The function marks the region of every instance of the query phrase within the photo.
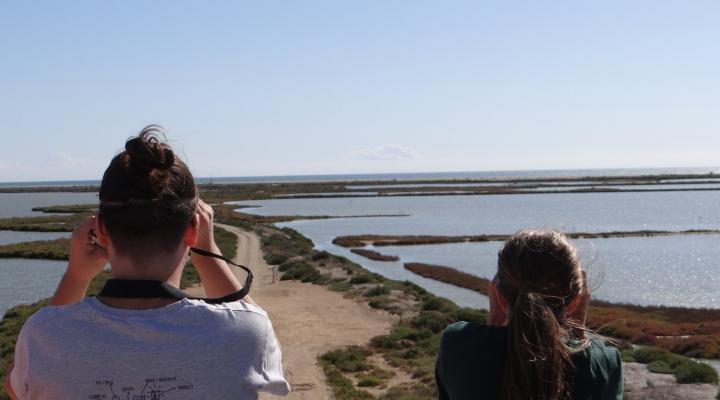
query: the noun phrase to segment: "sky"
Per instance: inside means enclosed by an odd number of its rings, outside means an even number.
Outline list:
[[[720,2],[714,1],[411,1],[80,1],[0,1],[0,181],[99,179],[111,158],[123,149],[124,141],[151,122],[166,127],[169,141],[198,177],[405,172],[702,166],[720,166]]]

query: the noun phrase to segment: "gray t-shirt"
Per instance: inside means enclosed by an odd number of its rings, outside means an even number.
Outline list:
[[[257,399],[259,390],[283,396],[291,389],[283,376],[280,349],[270,321],[262,308],[242,301],[213,305],[201,301],[185,299],[161,308],[142,310],[119,309],[106,306],[95,298],[86,298],[80,302],[69,306],[43,308],[31,317],[23,327],[16,344],[15,363],[11,376],[12,386],[21,400],[70,399],[146,400],[221,399]]]

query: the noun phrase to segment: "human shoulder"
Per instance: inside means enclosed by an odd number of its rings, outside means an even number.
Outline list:
[[[194,308],[204,310],[208,312],[217,313],[246,314],[244,313],[255,314],[267,318],[268,318],[267,312],[258,305],[240,300],[232,302],[212,304],[208,303],[203,300],[192,299],[188,299],[184,302],[188,308]]]
[[[466,355],[468,350],[479,347],[501,345],[504,341],[506,328],[502,327],[497,327],[471,322],[461,321],[449,325],[443,332],[441,343],[441,351],[448,355],[457,353]]]
[[[585,351],[588,356],[593,367],[598,368],[611,369],[609,370],[621,368],[621,357],[618,349],[610,345],[604,340],[596,336],[590,337],[589,345]]]
[[[487,336],[495,336],[504,334],[506,328],[502,327],[497,327],[465,321],[459,321],[447,326],[443,333],[443,338],[456,340],[461,339],[476,339]]]
[[[76,314],[87,307],[84,300],[74,304],[58,306],[52,305],[48,305],[41,308],[28,317],[23,326],[23,330],[27,330],[40,329],[48,325],[51,325],[57,322],[61,322],[69,315]]]

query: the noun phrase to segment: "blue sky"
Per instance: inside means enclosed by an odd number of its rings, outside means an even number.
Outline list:
[[[454,2],[450,1],[295,1],[289,2],[189,1],[2,1],[0,9],[0,181],[98,179],[112,156],[121,150],[125,139],[150,122],[166,126],[170,139],[198,176],[218,176],[630,167],[720,166],[720,1],[653,1]]]

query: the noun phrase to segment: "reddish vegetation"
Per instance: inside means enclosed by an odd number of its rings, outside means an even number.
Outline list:
[[[440,281],[479,292],[487,295],[490,282],[488,279],[482,278],[469,274],[465,273],[449,267],[420,263],[405,263],[404,268],[424,277]]]
[[[372,260],[379,261],[398,261],[400,257],[392,255],[385,255],[376,251],[367,249],[351,249],[351,252],[362,256]]]
[[[604,301],[592,300],[588,311],[587,326],[604,335],[627,340],[636,344],[654,345],[687,356],[702,358],[720,358],[720,310],[708,309],[694,309],[675,307],[658,307],[608,303]],[[489,281],[457,270],[449,267],[417,263],[407,263],[405,268],[424,277],[470,289],[483,294],[487,294]]]
[[[503,234],[469,235],[453,236],[411,235],[380,235],[366,234],[364,235],[358,235],[340,236],[334,239],[332,243],[345,247],[362,247],[368,244],[375,246],[408,245],[420,245],[469,242],[506,241],[511,235]],[[622,237],[653,236],[681,235],[696,234],[719,234],[720,230],[696,230],[674,231],[638,230],[640,231],[615,231],[591,233],[592,232],[577,232],[565,233],[569,238],[599,238]]]
[[[673,352],[693,357],[708,358],[720,358],[720,310],[702,309],[693,309],[674,307],[653,307],[622,304],[614,304],[596,300],[591,302],[588,314],[587,326],[607,335],[628,340],[634,343],[641,344],[653,345],[667,349]]]

